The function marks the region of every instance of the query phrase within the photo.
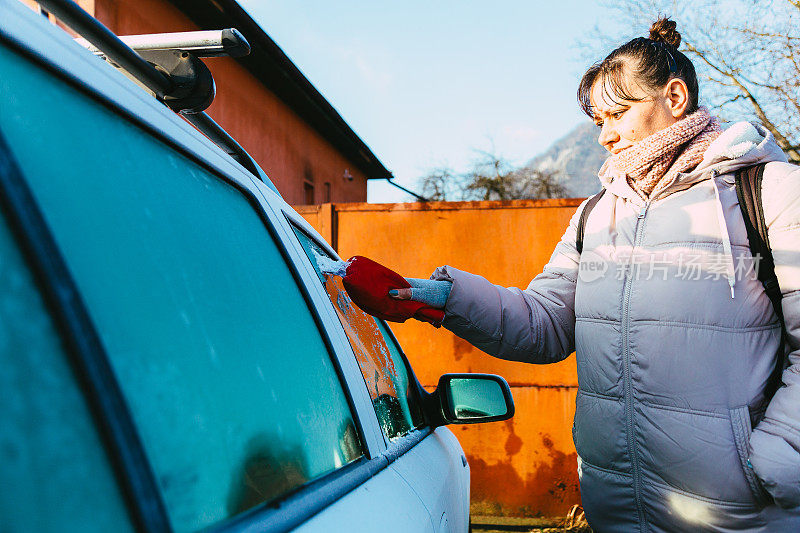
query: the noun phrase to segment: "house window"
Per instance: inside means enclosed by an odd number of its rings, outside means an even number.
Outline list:
[[[324,203],[331,203],[331,183],[329,182],[325,182],[324,185]]]
[[[306,205],[310,205],[314,204],[314,185],[308,182],[304,182],[304,202]]]

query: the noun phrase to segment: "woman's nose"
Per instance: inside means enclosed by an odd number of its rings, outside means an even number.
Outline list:
[[[616,132],[614,128],[609,125],[608,122],[604,122],[598,140],[599,144],[600,144],[609,151],[611,151],[611,145],[615,142],[619,140],[619,136]]]

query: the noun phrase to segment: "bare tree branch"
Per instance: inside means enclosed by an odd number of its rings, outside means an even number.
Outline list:
[[[513,167],[509,162],[489,151],[478,151],[479,158],[473,162],[472,168],[465,173],[459,174],[448,168],[442,167],[435,169],[420,179],[420,187],[423,194],[432,199],[439,200],[498,200],[559,198],[568,197],[568,190],[560,183],[558,173],[543,171],[525,166]]]
[[[772,121],[767,116],[765,111],[759,102],[749,89],[738,79],[734,72],[724,70],[708,59],[705,54],[697,49],[693,44],[686,42],[685,45],[687,49],[711,68],[726,77],[741,91],[741,95],[750,102],[758,119],[773,135],[781,148],[786,151],[790,158],[796,161],[800,161],[800,152],[791,148],[792,144],[780,131]]]
[[[744,98],[744,96],[740,94],[736,94],[738,95],[735,95],[731,98],[725,101],[721,102],[722,103],[719,105],[723,105],[723,106],[727,104],[732,103],[740,99]]]

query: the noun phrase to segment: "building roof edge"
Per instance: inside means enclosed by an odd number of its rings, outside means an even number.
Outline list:
[[[392,174],[347,123],[263,29],[236,0],[168,0],[202,29],[219,29],[223,27],[234,27],[244,35],[251,47],[251,54],[234,60],[241,65],[351,161],[370,179],[392,179]]]

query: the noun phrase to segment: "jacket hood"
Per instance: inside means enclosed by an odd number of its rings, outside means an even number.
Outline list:
[[[776,161],[787,162],[787,157],[777,144],[772,134],[765,128],[759,124],[747,122],[737,122],[726,129],[707,149],[701,162],[694,170],[686,173],[678,173],[672,180],[658,185],[651,195],[652,199],[683,190],[714,175],[722,175],[732,173],[739,169],[761,163]],[[601,168],[598,175],[603,186],[617,196],[628,199],[637,204],[645,202],[629,185],[623,174],[617,172],[609,165],[607,160]]]
[[[703,159],[696,169],[688,174],[705,173],[711,170],[716,170],[715,174],[720,175],[732,173],[741,168],[774,161],[787,162],[787,157],[777,144],[772,134],[760,124],[745,122],[739,122],[732,125],[721,134],[709,147],[706,151]]]

